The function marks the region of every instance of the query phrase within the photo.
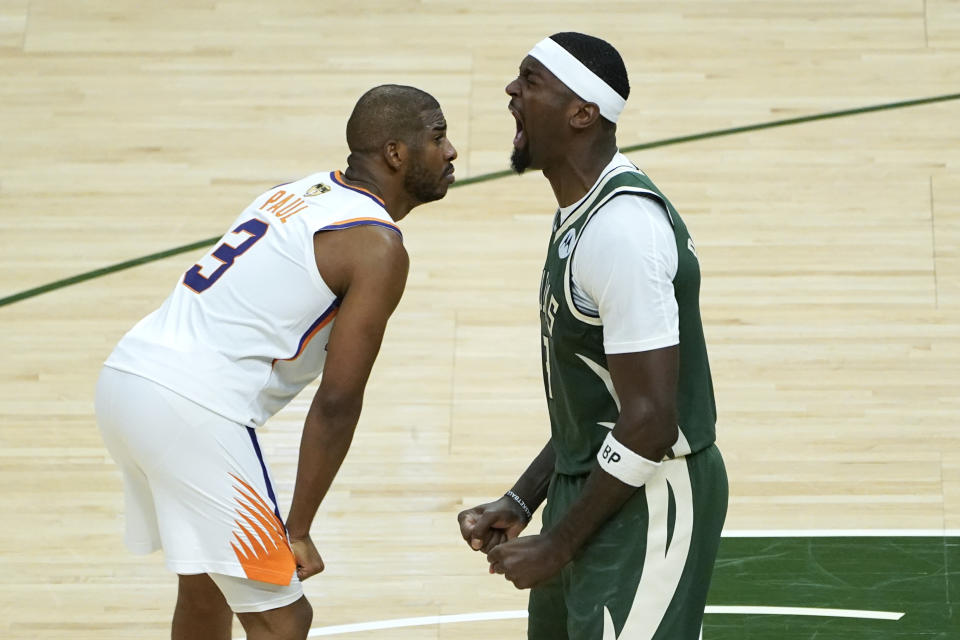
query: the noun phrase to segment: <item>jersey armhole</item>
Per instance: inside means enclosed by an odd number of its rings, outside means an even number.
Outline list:
[[[596,314],[579,306],[573,294],[574,280],[574,262],[576,255],[576,250],[589,224],[602,209],[614,199],[620,196],[633,196],[647,199],[659,205],[671,226],[675,226],[673,220],[665,201],[654,193],[646,190],[639,192],[631,190],[618,190],[608,196],[595,210],[591,212],[578,233],[578,237],[569,257],[568,281],[566,285],[570,293],[569,298],[571,309],[575,311],[575,316],[581,315],[595,320],[597,324],[602,324],[598,310]]]
[[[360,218],[354,218],[332,223],[324,226],[315,230],[314,234],[322,232],[340,230],[360,226],[370,225],[375,226],[379,226],[393,230],[403,239],[403,233],[396,224],[377,218],[362,217]]]

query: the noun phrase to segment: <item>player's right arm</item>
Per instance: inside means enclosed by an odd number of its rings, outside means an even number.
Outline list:
[[[394,231],[371,225],[346,230],[315,234],[314,245],[318,268],[324,280],[342,302],[327,345],[327,356],[321,381],[306,418],[301,440],[297,476],[291,508],[286,524],[292,548],[297,559],[298,575],[302,580],[323,570],[323,563],[309,536],[311,523],[349,448],[361,410],[365,386],[379,350],[387,322],[399,301],[405,286],[409,260],[400,238]]]
[[[528,523],[531,516],[546,498],[549,481],[555,467],[555,454],[551,440],[546,445],[509,491],[516,497],[511,497],[509,493],[497,500],[462,511],[458,516],[462,536],[472,549],[487,553],[502,542],[516,538]],[[520,500],[529,509],[530,515],[521,507]]]

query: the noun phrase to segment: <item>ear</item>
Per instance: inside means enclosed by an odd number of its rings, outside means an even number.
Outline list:
[[[383,156],[385,161],[393,170],[398,171],[403,165],[406,162],[409,150],[406,144],[399,140],[389,140],[384,145],[382,149]]]
[[[601,118],[598,106],[594,103],[590,102],[580,102],[579,107],[571,116],[569,120],[570,126],[575,129],[584,129],[588,128]]]

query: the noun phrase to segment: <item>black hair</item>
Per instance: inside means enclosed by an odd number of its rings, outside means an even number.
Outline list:
[[[574,32],[563,32],[550,35],[551,39],[576,58],[625,99],[629,98],[630,89],[626,69],[622,58],[617,50],[607,41],[585,34]]]
[[[424,111],[441,108],[439,104],[433,96],[419,89],[403,85],[386,84],[375,87],[369,90],[360,97],[353,110],[346,127],[346,140],[351,153],[361,153],[379,150],[388,140],[395,139],[414,145],[425,124],[422,117]]]

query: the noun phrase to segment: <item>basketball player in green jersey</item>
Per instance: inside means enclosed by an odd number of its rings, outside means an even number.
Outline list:
[[[577,33],[559,33],[538,43],[520,65],[519,76],[505,87],[517,125],[512,162],[514,169],[540,168],[552,186],[559,208],[554,219],[540,291],[543,376],[551,424],[551,440],[503,498],[460,513],[461,534],[472,548],[486,552],[491,572],[502,574],[519,588],[530,588],[528,638],[535,640],[696,640],[701,633],[705,602],[726,513],[728,490],[724,463],[714,443],[716,414],[710,372],[698,304],[700,273],[695,246],[673,205],[644,174],[617,150],[615,125],[629,92],[625,67],[619,53],[604,40]],[[539,535],[517,537],[544,500],[543,529]]]

